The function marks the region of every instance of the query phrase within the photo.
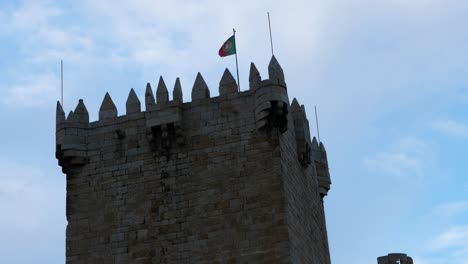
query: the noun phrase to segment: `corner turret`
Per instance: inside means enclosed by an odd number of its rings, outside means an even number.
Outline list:
[[[66,120],[64,120],[64,112],[60,104],[57,104],[56,122],[56,157],[59,161],[59,164],[62,168],[63,172],[66,173],[71,170],[78,168],[87,163],[87,144],[86,142],[87,130],[89,126],[89,115],[82,99],[80,99],[75,111],[71,111]]]
[[[255,90],[254,88],[256,109],[255,110],[257,128],[268,132],[277,127],[282,134],[287,130],[289,102],[286,85],[284,81],[284,77],[282,69],[275,57],[273,56],[268,67],[270,79],[261,81]],[[255,72],[256,68],[251,68],[251,72],[253,80],[258,80],[257,74]],[[255,86],[252,82],[251,87]],[[255,67],[252,63],[251,66]]]
[[[317,139],[314,137],[311,144],[312,154],[316,170],[317,177],[319,189],[319,191],[322,197],[326,196],[330,189],[331,181],[329,172],[327,156],[325,148],[322,142],[318,143]]]

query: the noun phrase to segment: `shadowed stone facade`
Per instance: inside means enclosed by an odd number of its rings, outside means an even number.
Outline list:
[[[219,97],[210,98],[210,92],[201,74],[197,75],[192,91],[192,102],[183,103],[180,81],[176,81],[171,101],[164,79],[160,78],[156,93],[148,83],[145,94],[145,112],[141,111],[140,101],[132,88],[126,103],[126,115],[120,116],[109,94],[105,96],[97,121],[90,123],[88,113],[82,100],[66,119],[61,104],[57,104],[56,156],[67,178],[67,202],[66,263],[305,263],[330,264],[323,200],[331,185],[325,148],[322,143],[310,138],[309,125],[304,108],[295,100],[290,104],[283,72],[277,60],[273,57],[269,66],[269,79],[262,80],[255,65],[251,63],[250,90],[237,92],[237,85],[229,70],[225,71],[219,85]]]
[[[378,264],[413,264],[413,262],[412,258],[402,253],[392,253],[385,256],[379,257],[377,258]]]

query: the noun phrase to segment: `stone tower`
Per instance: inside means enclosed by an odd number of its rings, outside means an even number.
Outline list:
[[[413,262],[412,258],[402,253],[392,253],[385,256],[379,257],[377,258],[378,264],[413,264]]]
[[[331,186],[326,151],[322,143],[310,138],[309,125],[304,109],[295,98],[290,105],[283,70],[274,56],[268,66],[269,78],[263,81],[255,65],[251,64],[248,91],[238,92],[236,82],[227,68],[219,84],[219,96],[210,98],[210,92],[202,76],[198,74],[192,89],[192,102],[183,103],[180,82],[176,80],[171,101],[165,81],[160,77],[155,99],[152,87],[148,83],[145,94],[145,111],[141,111],[141,103],[132,88],[126,103],[126,114],[120,116],[109,94],[105,96],[99,112],[99,120],[91,123],[82,99],[66,118],[61,105],[57,103],[56,157],[67,178],[66,215],[68,223],[66,234],[66,263],[307,263],[330,264],[323,200]]]

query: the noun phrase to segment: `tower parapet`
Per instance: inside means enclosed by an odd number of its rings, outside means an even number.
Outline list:
[[[248,91],[238,92],[236,80],[226,68],[219,83],[219,96],[210,98],[210,91],[201,74],[197,74],[191,93],[192,102],[183,102],[180,80],[176,78],[171,101],[165,81],[160,77],[155,93],[148,82],[145,93],[145,112],[135,91],[131,88],[126,103],[126,114],[120,116],[110,95],[106,93],[99,111],[99,120],[92,123],[82,99],[66,119],[61,104],[57,103],[56,156],[63,171],[67,176],[67,263],[101,263],[108,260],[125,263],[133,261],[163,263],[189,262],[208,263],[216,262],[297,263],[330,263],[322,199],[328,193],[330,182],[326,153],[322,143],[310,139],[309,125],[304,108],[294,99],[290,107],[283,70],[274,56],[268,65],[269,78],[263,81],[255,65],[251,64]]]
[[[378,264],[413,264],[413,259],[406,254],[402,253],[391,253],[386,256],[382,256],[377,258],[378,262]]]

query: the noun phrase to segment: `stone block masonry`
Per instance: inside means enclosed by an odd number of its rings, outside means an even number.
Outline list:
[[[145,89],[145,113],[135,92],[131,89],[126,105],[126,115],[119,116],[110,95],[106,94],[99,112],[99,120],[91,123],[83,99],[66,118],[61,105],[57,103],[56,156],[67,178],[67,202],[66,263],[307,263],[330,264],[323,201],[331,185],[324,145],[310,138],[309,126],[304,110],[295,99],[290,105],[283,70],[274,56],[269,64],[269,79],[263,80],[252,62],[250,73],[250,90],[237,93],[237,85],[229,70],[225,71],[219,85],[219,97],[210,98],[210,92],[201,74],[197,75],[192,91],[192,102],[183,103],[180,81],[176,80],[171,102],[165,82],[161,77],[155,94],[149,83]]]
[[[413,264],[413,259],[406,254],[402,253],[391,253],[386,256],[382,256],[377,258],[378,264]]]

